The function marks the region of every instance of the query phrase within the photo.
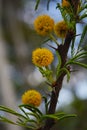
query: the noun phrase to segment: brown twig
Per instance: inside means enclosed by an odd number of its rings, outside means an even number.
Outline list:
[[[55,91],[52,91],[51,96],[50,104],[48,112],[48,114],[54,114],[55,112],[56,106],[58,101],[59,93],[62,87],[63,77],[64,79],[65,73],[62,73],[58,79],[56,80],[55,85],[54,83],[52,87],[55,87]],[[65,40],[64,45],[59,45],[59,46],[57,50],[59,53],[61,57],[62,62],[61,69],[63,67],[66,62],[67,56],[67,55],[71,41],[72,40],[74,35],[74,31],[69,30],[66,36]],[[51,118],[47,119],[45,124],[44,128],[40,129],[41,130],[50,130],[51,127],[55,124],[55,120],[53,119],[49,119]]]

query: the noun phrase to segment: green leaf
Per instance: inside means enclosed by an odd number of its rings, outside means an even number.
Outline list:
[[[87,5],[86,0],[80,8],[78,13],[80,14],[83,10],[87,9]],[[81,3],[82,3],[82,2],[81,1]]]
[[[71,61],[73,62],[69,62],[69,64],[75,64],[82,67],[87,69],[87,64],[81,63],[82,62]]]
[[[36,120],[39,120],[41,116],[38,116],[38,114],[33,112],[34,113],[30,112],[25,113],[30,116],[30,119],[32,115],[33,118],[36,118]]]
[[[52,118],[53,119],[58,120],[59,118],[53,114],[48,114],[44,115],[40,118],[43,120],[48,118]]]
[[[48,110],[48,106],[50,102],[47,100],[47,97],[43,96],[45,107],[45,111],[47,115]]]
[[[7,107],[0,105],[0,111],[6,112],[13,115],[26,119],[27,119],[25,116],[19,113],[18,113],[15,111]]]
[[[61,69],[66,72],[67,76],[67,83],[70,79],[70,73],[68,69],[64,68]]]
[[[71,55],[73,58],[75,51],[75,46],[74,48],[75,42],[75,38],[76,38],[75,36],[72,40],[71,49]],[[72,24],[72,30],[73,28],[75,35],[76,33],[76,22],[73,21]]]
[[[31,105],[27,104],[21,104],[23,105],[19,105],[19,107],[23,107],[33,112],[34,114],[34,112],[39,116],[43,115],[43,113],[37,108]]]
[[[19,107],[22,112],[23,112],[27,119],[28,118],[29,120],[29,116],[28,115],[22,107]]]
[[[67,74],[67,83],[70,79],[70,73],[68,69],[64,67],[59,70],[59,74],[57,78],[64,72]]]
[[[47,38],[41,42],[41,45],[51,40],[50,38]]]
[[[63,112],[57,112],[53,115],[55,115],[59,117],[64,116],[66,114]]]
[[[21,123],[25,124],[29,123],[33,124],[37,124],[37,121],[33,119],[23,120],[20,118],[18,118],[17,124],[18,122]]]
[[[49,10],[49,5],[51,0],[48,0],[47,3],[47,10]]]
[[[81,36],[80,42],[78,46],[78,51],[80,47],[82,47],[84,39],[86,35],[87,31],[87,25],[86,25],[83,30],[83,32]]]
[[[61,57],[58,51],[56,51],[57,56],[58,60],[58,64],[56,70],[56,76],[58,77],[61,65],[62,64]]]
[[[40,2],[40,0],[36,0],[35,10],[37,10]]]
[[[44,119],[51,118],[57,120],[61,120],[65,118],[74,117],[78,116],[75,114],[58,114],[60,115],[56,114],[47,114],[42,116],[42,121]]]
[[[38,67],[40,72],[41,72],[42,76],[46,78],[48,81],[52,82],[53,81],[52,72],[53,74],[52,70],[49,69],[49,67],[44,67],[44,68],[36,66]]]
[[[19,121],[17,123],[18,126],[21,126],[29,129],[32,130],[36,129],[36,125],[35,127],[34,124],[30,125],[32,124],[28,124],[23,122],[23,123]]]
[[[87,51],[85,51],[77,53],[74,57],[69,60],[72,61],[78,60],[84,57],[87,57]]]
[[[65,118],[77,117],[77,115],[75,114],[70,114],[68,115],[69,114],[65,115],[59,118],[59,120],[63,120]]]
[[[75,63],[83,67],[83,65],[86,69],[86,64],[80,62],[77,60],[82,60],[83,58],[87,58],[87,51],[82,51],[82,50],[78,52],[77,53],[73,58],[72,57],[69,61],[68,60],[64,66],[65,66],[65,67],[70,64],[75,64]]]
[[[1,116],[0,117],[0,121],[12,124],[16,125],[16,123],[12,121],[5,117]]]
[[[19,117],[17,123],[16,121],[17,125],[25,127],[31,129],[29,130],[33,129],[37,129],[36,128],[38,124],[38,120],[33,119],[23,120],[20,118]]]
[[[67,21],[68,14],[66,13],[66,9],[62,7],[61,6],[58,2],[56,8],[57,10],[57,7],[60,11],[63,18],[66,23]]]
[[[49,36],[50,36],[50,40],[52,40],[55,44],[56,42],[57,47],[59,44],[53,35],[50,33]]]
[[[81,20],[87,17],[87,14],[83,14],[82,16],[81,14],[80,20]]]

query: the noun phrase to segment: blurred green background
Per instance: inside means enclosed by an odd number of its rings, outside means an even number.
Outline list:
[[[47,4],[48,0],[41,0],[38,10],[34,11],[36,0],[1,0],[0,3],[0,105],[3,105],[8,106],[18,111],[17,106],[22,103],[21,100],[21,96],[24,92],[25,91],[31,88],[37,89],[38,90],[43,94],[45,94],[48,90],[47,86],[44,83],[44,79],[39,72],[34,66],[32,63],[32,51],[36,48],[41,46],[46,46],[45,44],[41,45],[45,39],[42,37],[36,34],[35,30],[34,32],[33,22],[36,17],[41,14],[49,14],[55,21],[56,22],[62,19],[61,16],[60,12],[56,9],[56,3],[62,1],[56,0],[50,0],[49,6],[49,10],[47,10]],[[69,83],[66,82],[66,76],[63,83],[63,87],[60,93],[57,111],[63,111],[67,113],[73,113],[77,114],[77,117],[73,118],[68,118],[58,122],[57,125],[54,126],[53,130],[87,130],[87,70],[82,68],[78,68],[77,66],[72,66],[76,71],[71,74],[71,78]],[[24,128],[19,127],[11,125],[10,125],[0,122],[0,130],[24,130]],[[78,24],[77,27],[77,33],[81,33],[83,29],[84,25],[85,24]],[[83,45],[87,44],[87,34],[84,38]],[[77,47],[80,37],[76,37],[76,46],[74,47]],[[39,108],[43,110],[43,105]],[[84,20],[84,23],[87,23],[87,20]],[[86,60],[83,60],[83,62],[87,62]],[[12,116],[11,118],[15,120]],[[4,114],[5,113],[0,113],[0,114]],[[55,60],[56,62],[56,57]]]

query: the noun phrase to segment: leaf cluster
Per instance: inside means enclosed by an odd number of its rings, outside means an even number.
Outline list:
[[[56,120],[61,120],[65,118],[74,117],[77,115],[73,114],[68,114],[68,115],[64,113],[47,114],[43,114],[39,109],[31,105],[23,105],[25,104],[21,105],[20,104],[19,108],[21,112],[21,113],[15,111],[7,107],[0,105],[0,111],[4,111],[3,112],[11,114],[17,117],[17,121],[15,122],[9,119],[4,116],[0,115],[0,121],[2,121],[6,123],[10,123],[11,124],[20,126],[25,127],[31,130],[34,130],[39,128],[43,126],[44,122],[47,118],[50,118]],[[46,97],[44,97],[45,101],[45,104],[47,110],[47,108],[49,103],[47,101]]]

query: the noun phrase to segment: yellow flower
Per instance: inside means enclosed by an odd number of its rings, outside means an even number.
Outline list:
[[[65,38],[66,34],[68,30],[68,27],[66,23],[64,22],[66,21],[62,21],[58,22],[56,25],[55,23],[54,30],[55,34],[59,37],[61,38]]]
[[[49,33],[53,31],[54,23],[54,21],[50,16],[46,15],[43,15],[39,16],[35,19],[34,24],[35,29],[38,34],[44,36],[48,35]]]
[[[42,66],[48,66],[50,63],[51,65],[51,63],[53,60],[53,56],[52,52],[48,49],[44,48],[37,48],[37,49],[33,51],[32,56],[32,60],[34,64],[41,67]]]
[[[68,0],[63,0],[62,5],[62,7],[68,7],[66,8],[70,7],[70,2],[69,4]]]
[[[38,107],[41,103],[42,99],[41,95],[38,91],[34,90],[29,90],[23,94],[22,97],[22,101],[24,104],[28,104]]]

